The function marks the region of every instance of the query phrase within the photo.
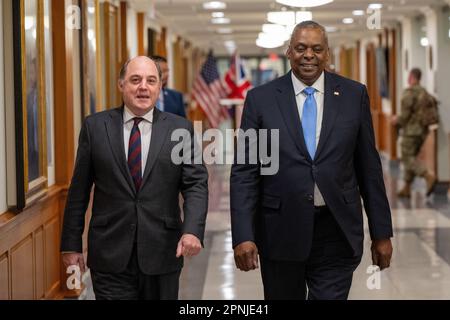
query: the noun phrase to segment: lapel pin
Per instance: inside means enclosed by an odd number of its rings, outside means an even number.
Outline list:
[[[334,94],[334,95],[339,96],[339,92],[335,91]]]

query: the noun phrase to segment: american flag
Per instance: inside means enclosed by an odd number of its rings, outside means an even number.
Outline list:
[[[193,85],[192,94],[193,98],[195,99],[206,115],[210,123],[211,127],[216,128],[220,125],[221,122],[229,117],[228,110],[220,105],[220,99],[227,97],[228,93],[221,81],[219,73],[217,68],[216,61],[211,51],[210,51],[205,62],[195,80]]]
[[[251,85],[250,81],[247,79],[242,61],[239,55],[236,51],[231,59],[230,68],[225,76],[225,83],[227,84],[229,93],[228,98],[233,99],[245,99],[246,93],[250,89]]]

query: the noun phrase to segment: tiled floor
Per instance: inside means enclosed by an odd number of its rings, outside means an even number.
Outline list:
[[[394,252],[390,268],[377,274],[371,273],[370,240],[366,226],[365,252],[362,261],[355,273],[349,299],[450,299],[450,205],[446,194],[424,198],[424,182],[417,179],[414,184],[414,192],[411,199],[404,200],[396,198],[396,191],[403,183],[397,178],[401,175],[397,166],[384,162],[385,181],[391,206],[395,235],[393,240]],[[236,269],[233,258],[229,216],[229,166],[209,167],[210,206],[207,221],[205,248],[200,255],[186,261],[180,281],[180,299],[263,299],[263,294],[259,270],[245,273]],[[83,298],[92,299],[93,295],[90,288]],[[86,280],[89,287],[89,276]]]

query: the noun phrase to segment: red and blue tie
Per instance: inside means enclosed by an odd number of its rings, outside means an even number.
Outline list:
[[[144,118],[135,117],[133,118],[134,124],[130,135],[128,153],[128,166],[136,188],[136,192],[139,191],[142,181],[142,174],[141,141],[141,134],[138,125]]]

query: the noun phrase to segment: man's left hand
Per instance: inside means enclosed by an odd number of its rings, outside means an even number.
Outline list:
[[[191,234],[183,234],[183,235],[178,243],[176,254],[177,259],[179,256],[190,257],[197,255],[200,251],[202,247],[200,240],[195,236]]]
[[[379,240],[373,240],[372,243],[371,247],[372,257],[373,264],[379,266],[381,271],[382,270],[389,267],[393,250],[391,240],[389,239],[381,239]]]

